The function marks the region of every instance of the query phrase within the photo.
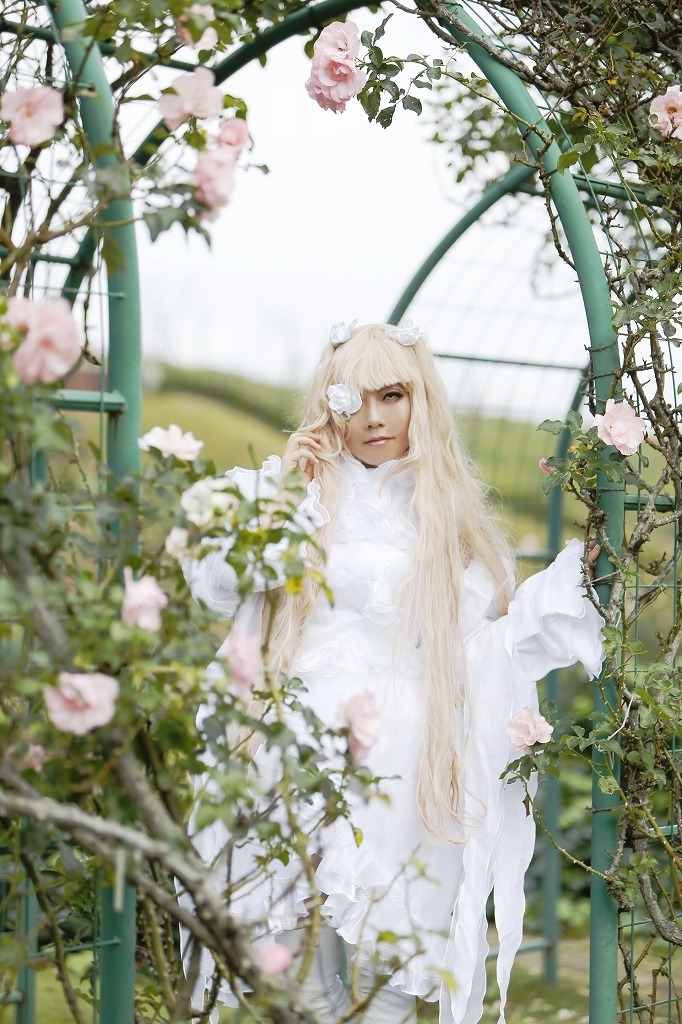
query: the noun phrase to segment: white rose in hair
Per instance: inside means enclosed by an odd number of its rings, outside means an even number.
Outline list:
[[[330,408],[334,412],[340,415],[347,420],[362,407],[362,397],[357,387],[350,387],[344,384],[333,384],[327,390],[327,396]]]

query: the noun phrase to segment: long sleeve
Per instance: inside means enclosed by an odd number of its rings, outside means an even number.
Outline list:
[[[603,658],[603,646],[601,636],[602,618],[583,590],[581,557],[584,549],[580,541],[571,540],[547,569],[534,575],[520,585],[508,609],[505,645],[523,675],[534,680],[542,679],[549,671],[581,662],[592,679],[599,674]]]
[[[234,568],[225,560],[234,540],[228,536],[222,539],[214,538],[207,542],[214,549],[201,559],[186,559],[183,563],[183,571],[194,598],[225,618],[233,618],[239,604],[240,598],[237,592],[237,577]],[[237,467],[226,474],[229,480],[239,489],[246,499],[274,497],[279,489],[281,470],[281,460],[276,456],[271,456],[263,465],[261,470],[250,470]],[[294,513],[293,520],[304,531],[310,533],[329,521],[328,513],[321,503],[319,485],[313,480],[308,486],[306,495]],[[259,572],[254,573],[254,592],[260,592],[280,586],[282,582],[280,555],[280,545],[272,545],[266,552],[267,560],[277,574],[277,579],[267,579]]]

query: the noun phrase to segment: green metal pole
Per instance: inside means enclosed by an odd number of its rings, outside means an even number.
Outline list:
[[[101,958],[101,973],[99,987],[99,1010],[101,1024],[133,1024],[134,1017],[135,957],[136,934],[135,913],[135,891],[126,884],[122,889],[120,906],[115,904],[115,888],[107,886],[102,893]]]
[[[104,237],[108,273],[109,315],[108,389],[124,395],[125,405],[122,411],[108,418],[107,461],[115,477],[122,477],[138,470],[140,456],[137,440],[141,431],[141,376],[139,279],[132,203],[129,197],[113,200],[103,213],[98,226],[98,234]],[[114,909],[112,890],[105,890],[102,899],[103,929],[101,1000],[101,1024],[134,1024],[135,934],[135,902],[133,890],[126,888],[121,911]],[[81,117],[96,169],[125,168],[116,129],[115,109],[99,50],[69,36],[61,42],[77,86],[88,86],[78,90]],[[81,0],[48,0],[56,35],[62,39],[65,28],[84,21],[88,14]],[[116,943],[106,942],[113,937]]]
[[[128,197],[112,201],[102,215],[98,229],[107,242],[109,292],[117,293],[109,299],[109,327],[108,384],[111,391],[119,390],[126,398],[125,411],[110,419],[108,459],[111,468],[118,477],[136,471],[139,466],[137,439],[140,433],[141,407],[140,301],[137,256],[132,203]],[[79,84],[88,86],[79,99],[80,112],[96,168],[126,168],[116,133],[115,108],[98,49],[68,38],[62,44],[72,72],[79,75]],[[49,0],[57,33],[84,20],[87,13],[81,0]]]
[[[21,920],[20,933],[26,947],[26,953],[18,972],[17,987],[22,996],[16,1008],[16,1024],[35,1024],[36,1016],[36,978],[35,971],[27,961],[29,956],[38,952],[38,908],[37,899],[31,882],[25,881],[21,888],[21,903],[20,910]]]
[[[545,983],[553,984],[557,977],[560,926],[556,908],[561,892],[562,861],[559,853],[545,836],[545,870],[543,880],[543,894],[544,900],[542,909],[543,931],[548,944],[545,949],[543,970]],[[548,548],[552,559],[556,557],[561,547],[564,494],[560,487],[553,487],[549,497]],[[550,774],[545,781],[545,794],[543,815],[549,834],[560,841],[559,826],[559,812],[561,805],[561,779]],[[558,671],[551,671],[546,679],[547,698],[560,710],[562,705]],[[557,458],[564,458],[570,441],[570,432],[566,428],[559,437],[556,452]],[[574,395],[570,408],[573,412],[579,408],[585,386],[584,375]]]

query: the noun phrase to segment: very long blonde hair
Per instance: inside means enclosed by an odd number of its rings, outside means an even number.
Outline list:
[[[349,340],[335,348],[328,345],[314,374],[299,429],[316,433],[322,447],[314,474],[332,521],[318,531],[317,539],[323,549],[328,545],[344,482],[338,456],[344,448],[345,421],[330,410],[326,396],[329,385],[342,383],[363,390],[377,390],[399,383],[407,389],[411,405],[408,450],[396,467],[412,469],[415,481],[412,510],[419,537],[400,596],[407,621],[413,624],[424,650],[424,732],[418,784],[418,803],[424,827],[435,839],[453,839],[458,832],[458,748],[462,743],[461,716],[468,685],[458,623],[460,618],[460,579],[471,559],[480,560],[495,583],[498,613],[504,613],[511,595],[510,550],[487,500],[485,488],[476,478],[458,440],[445,390],[425,341],[407,347],[388,337],[386,325],[378,324],[355,328]],[[302,642],[305,626],[317,595],[317,587],[309,580],[299,595],[283,600],[275,620],[270,649],[274,661],[285,667],[291,665]]]

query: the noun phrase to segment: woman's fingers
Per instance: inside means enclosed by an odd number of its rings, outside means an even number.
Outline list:
[[[591,540],[588,546],[587,559],[590,565],[594,565],[600,553],[601,549],[601,545],[599,545],[597,541]]]
[[[283,477],[294,470],[300,470],[309,481],[313,478],[315,466],[319,461],[316,453],[320,451],[321,447],[320,442],[314,434],[307,431],[296,431],[291,434],[287,443],[282,460],[282,473]]]

